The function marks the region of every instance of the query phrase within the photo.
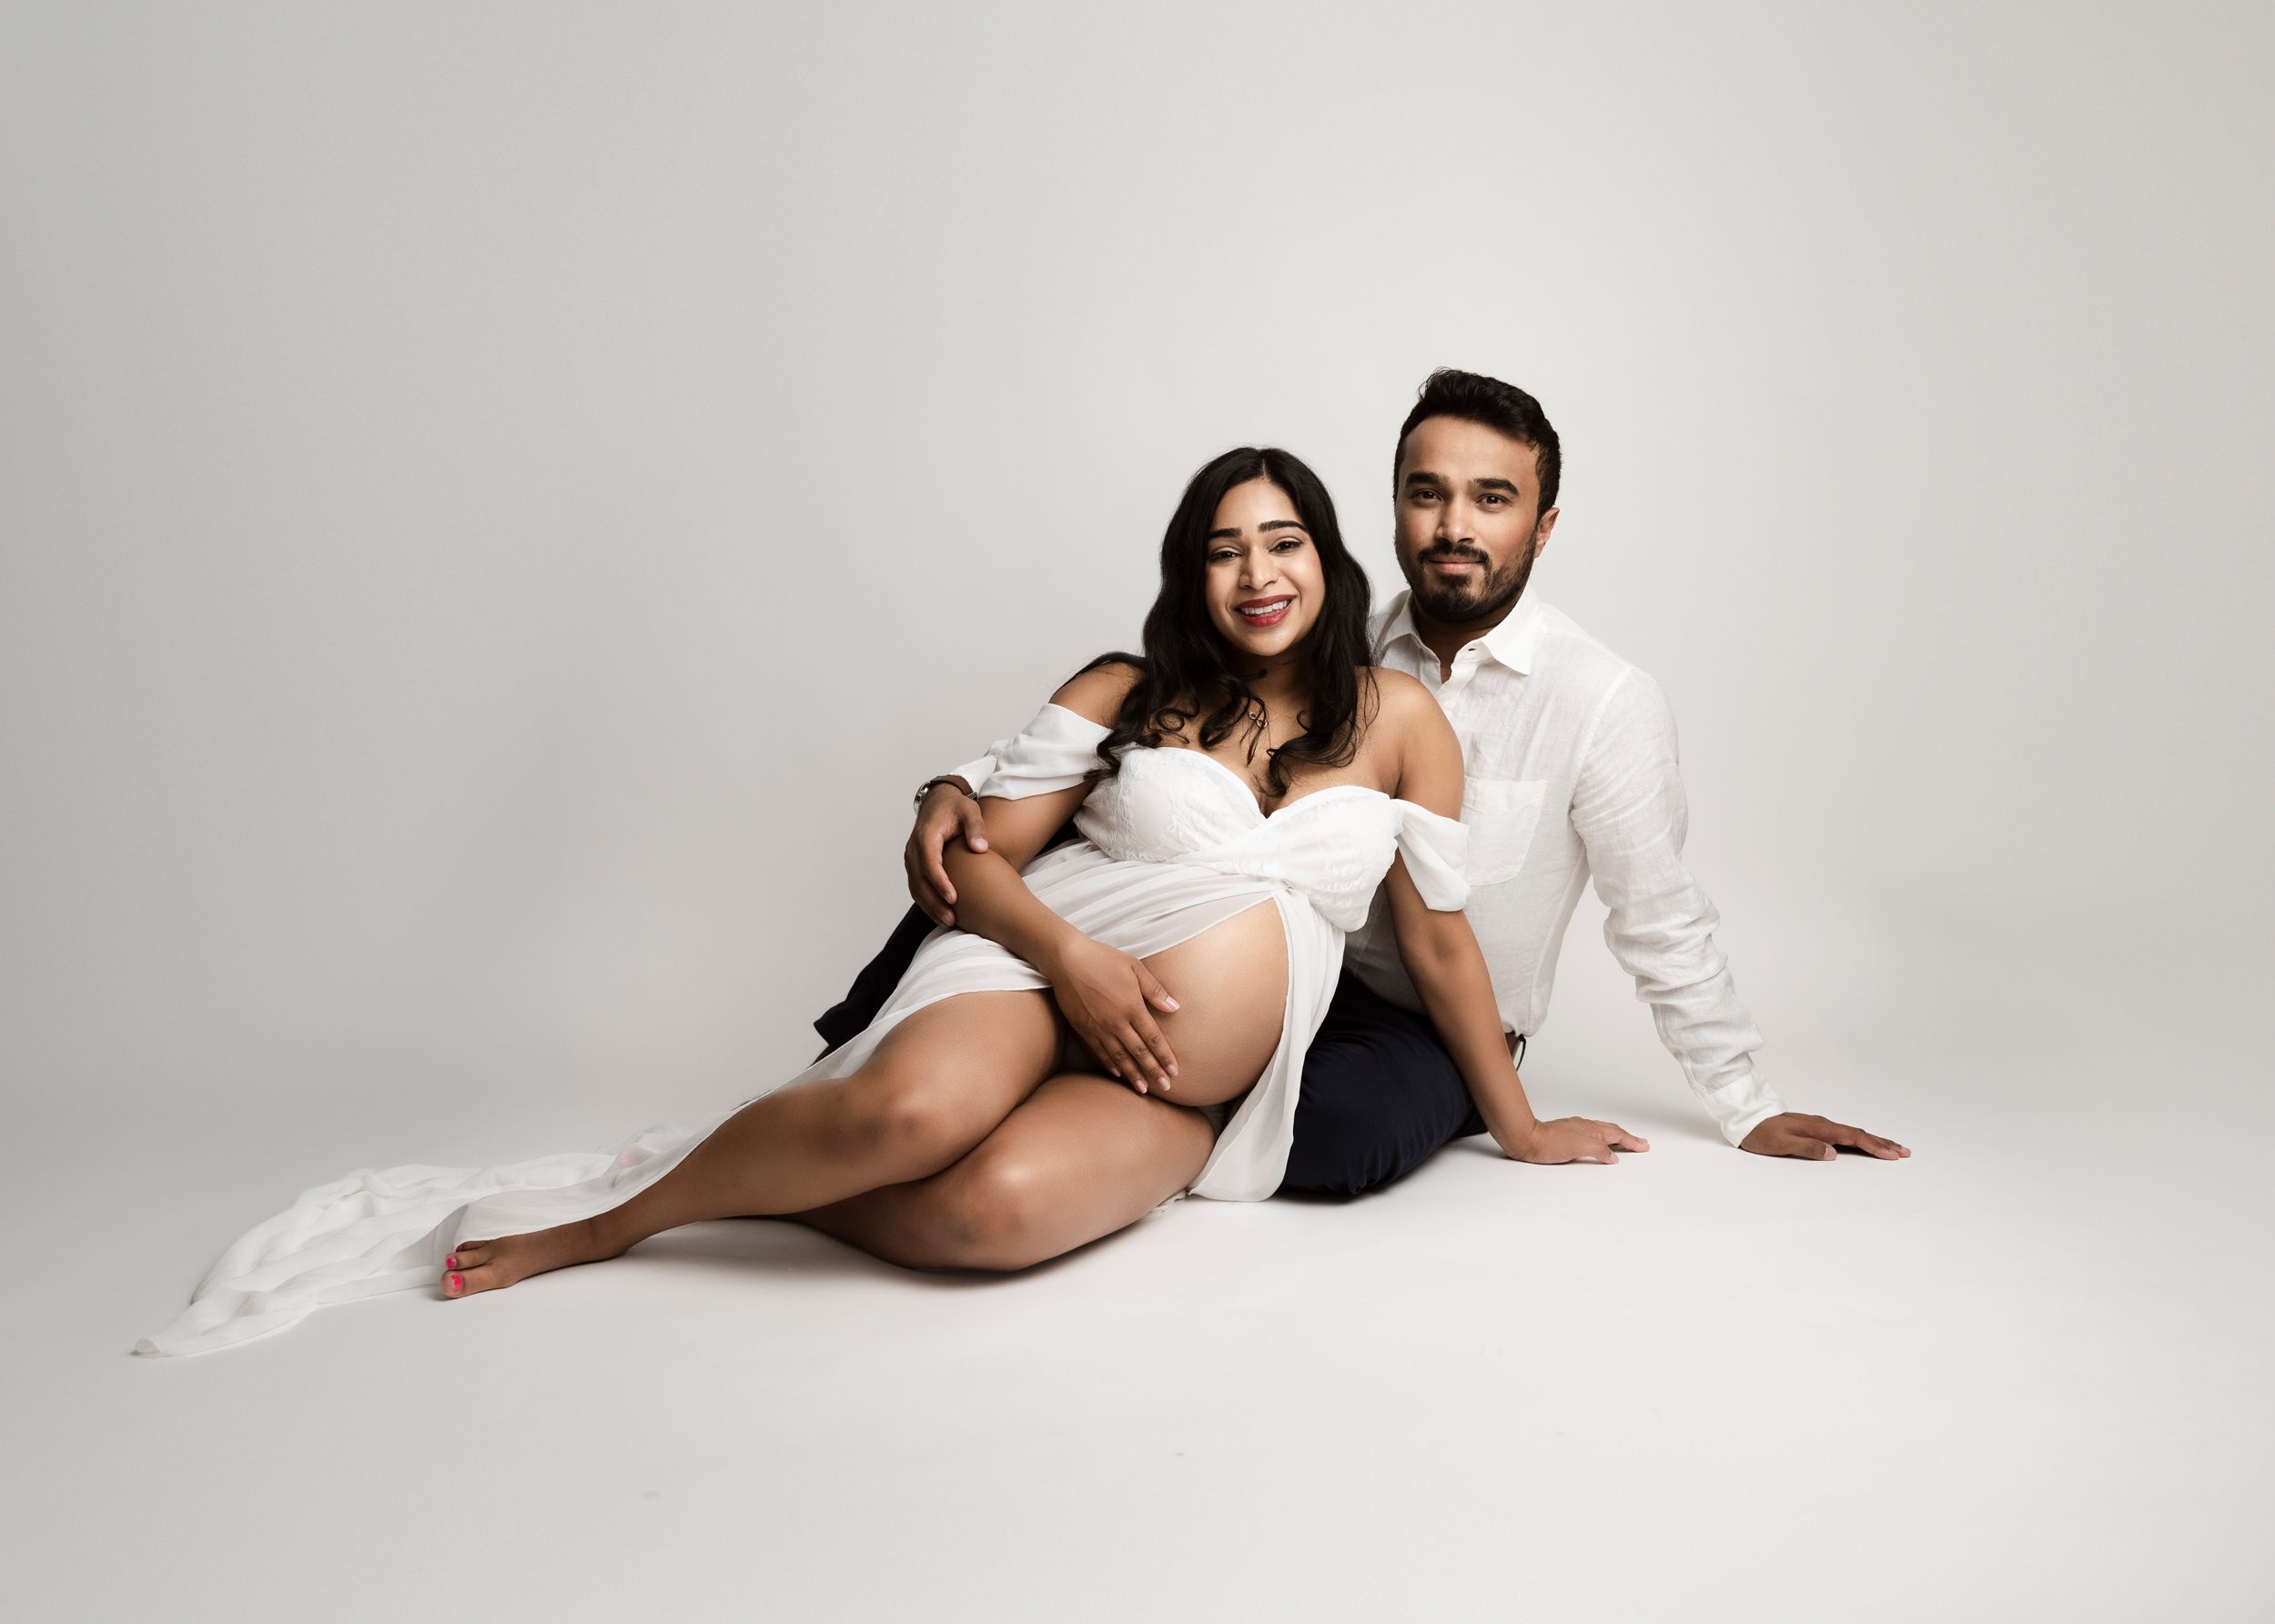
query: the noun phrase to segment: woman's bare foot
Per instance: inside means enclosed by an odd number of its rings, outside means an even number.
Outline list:
[[[446,1296],[458,1297],[510,1286],[535,1274],[573,1265],[613,1257],[629,1249],[631,1243],[604,1234],[596,1219],[590,1218],[537,1231],[460,1245],[447,1258],[442,1286]]]

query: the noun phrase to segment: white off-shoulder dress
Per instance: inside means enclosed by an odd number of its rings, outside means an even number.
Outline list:
[[[1261,1200],[1276,1191],[1288,1160],[1303,1059],[1340,975],[1345,935],[1365,922],[1372,894],[1400,856],[1427,905],[1443,911],[1464,905],[1466,830],[1460,822],[1370,787],[1342,783],[1308,792],[1264,814],[1244,778],[1209,757],[1189,750],[1129,748],[1116,776],[1095,788],[1074,819],[1080,837],[1041,853],[1023,872],[1033,893],[1082,933],[1139,958],[1168,949],[1269,898],[1287,933],[1289,976],[1281,1039],[1262,1076],[1222,1125],[1214,1149],[1188,1194],[1227,1200]],[[658,1180],[750,1099],[714,1115],[649,1127],[612,1152],[563,1154],[481,1170],[413,1165],[360,1171],[303,1192],[293,1206],[249,1230],[228,1247],[172,1324],[135,1346],[144,1355],[206,1352],[283,1329],[322,1305],[439,1282],[443,1258],[459,1244],[543,1229],[611,1210]],[[941,998],[971,992],[1048,988],[1046,977],[998,943],[962,930],[937,930],[925,941],[875,1021],[854,1037],[781,1085],[850,1074],[902,1019]],[[1052,703],[1002,753],[979,794],[1016,799],[1072,787],[1097,765],[1106,728]]]

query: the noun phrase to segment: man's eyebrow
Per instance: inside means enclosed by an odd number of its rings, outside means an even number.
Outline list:
[[[1264,521],[1257,527],[1259,532],[1268,532],[1283,530],[1303,530],[1306,527],[1299,519]],[[1237,540],[1242,532],[1236,527],[1209,531],[1205,539],[1209,541],[1223,540]]]
[[[1521,495],[1520,488],[1512,481],[1497,477],[1482,477],[1471,481],[1475,489],[1506,491],[1512,495]],[[1402,482],[1408,486],[1421,483],[1442,486],[1450,482],[1434,473],[1418,469],[1408,472]]]

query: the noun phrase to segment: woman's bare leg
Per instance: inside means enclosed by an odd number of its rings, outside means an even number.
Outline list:
[[[784,1215],[867,1191],[927,1177],[954,1164],[997,1126],[1053,1070],[1061,1037],[1047,994],[1033,992],[966,994],[929,1005],[901,1021],[863,1067],[844,1077],[805,1083],[762,1096],[727,1119],[666,1175],[620,1205],[586,1220],[461,1246],[452,1255],[443,1283],[446,1295],[459,1296],[511,1285],[535,1273],[616,1256],[652,1235],[692,1222],[738,1215]]]
[[[1049,1080],[976,1148],[945,1172],[794,1215],[795,1220],[893,1263],[914,1268],[1014,1270],[1061,1255],[1132,1224],[1195,1180],[1213,1146],[1214,1130],[1199,1111],[1170,1105],[1101,1075],[1068,1073]]]
[[[1171,1095],[1139,1095],[1126,1084],[1083,1073],[1056,1076],[956,1165],[927,1179],[884,1188],[796,1215],[800,1221],[889,1261],[921,1268],[1017,1269],[1061,1254],[1131,1224],[1198,1177],[1215,1139],[1208,1120],[1188,1105],[1228,1102],[1253,1084],[1277,1048],[1283,1022],[1287,979],[1284,930],[1273,904],[1262,903],[1147,962],[1182,1004],[1177,1014],[1157,1016],[1179,1061],[1180,1074]]]

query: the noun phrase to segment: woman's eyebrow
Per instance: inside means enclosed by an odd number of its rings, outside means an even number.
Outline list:
[[[1305,527],[1299,519],[1264,521],[1257,527],[1259,533],[1283,530],[1303,530]],[[1239,540],[1242,532],[1237,528],[1227,528],[1209,532],[1205,539],[1209,541],[1223,540]]]

